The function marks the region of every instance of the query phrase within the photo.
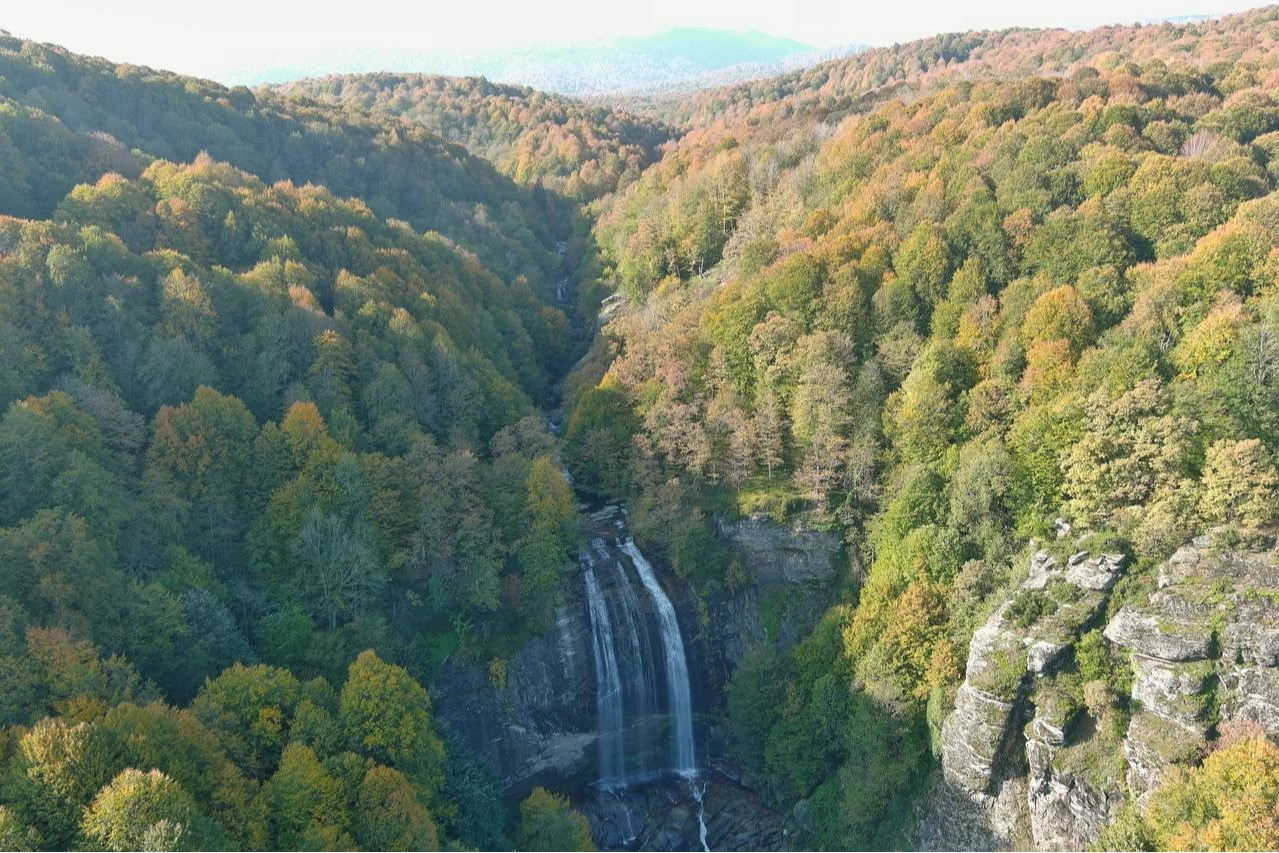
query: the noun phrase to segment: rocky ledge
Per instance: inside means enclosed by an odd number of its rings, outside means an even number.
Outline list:
[[[1271,736],[1279,736],[1279,594],[1279,572],[1274,551],[1224,550],[1204,535],[1178,550],[1159,570],[1156,590],[1144,600],[1123,605],[1105,629],[1107,639],[1130,652],[1134,676],[1132,695],[1142,709],[1130,725],[1124,743],[1128,786],[1140,802],[1158,783],[1165,767],[1194,757],[1219,721],[1246,720],[1259,723]]]
[[[1142,803],[1169,765],[1196,759],[1220,722],[1248,719],[1279,737],[1279,570],[1274,551],[1228,547],[1201,536],[1179,550],[1158,569],[1153,591],[1134,591],[1111,603],[1112,590],[1128,565],[1123,555],[1077,553],[1062,562],[1043,551],[1032,556],[1028,580],[997,607],[971,641],[965,679],[942,729],[942,773],[920,813],[916,840],[922,849],[1085,849],[1129,797]],[[1131,666],[1131,719],[1088,708],[1088,689],[1070,669],[1072,647],[1084,633],[1100,627],[1114,658]]]
[[[1098,787],[1057,757],[1066,743],[1067,712],[1044,689],[1081,633],[1097,621],[1127,562],[1125,555],[1076,553],[1061,562],[1043,550],[1031,557],[1028,576],[1014,595],[1001,603],[972,638],[964,681],[942,729],[942,776],[921,817],[918,842],[925,849],[1022,847],[1030,843],[1039,848],[1079,848],[1086,845],[1122,801],[1118,792]]]

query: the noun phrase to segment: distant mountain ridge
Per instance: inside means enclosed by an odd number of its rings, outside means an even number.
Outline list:
[[[750,68],[754,77],[777,65],[816,52],[812,46],[793,40],[752,31],[740,32],[678,27],[648,35],[605,39],[573,44],[490,53],[449,54],[396,50],[361,50],[231,75],[230,83],[281,83],[315,76],[376,71],[416,72],[460,76],[482,76],[495,82],[516,83],[559,94],[583,95],[666,87],[735,68]]]

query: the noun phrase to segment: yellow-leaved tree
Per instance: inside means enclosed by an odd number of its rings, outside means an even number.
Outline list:
[[[1143,814],[1129,805],[1103,832],[1094,848],[1104,850],[1263,850],[1279,848],[1279,747],[1255,724],[1225,724],[1217,748],[1196,768],[1178,767],[1171,769],[1159,788],[1151,796]]]

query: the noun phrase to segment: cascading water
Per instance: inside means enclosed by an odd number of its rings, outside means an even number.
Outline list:
[[[625,531],[625,525],[613,507],[591,516],[600,534],[581,556],[592,639],[595,674],[599,761],[598,802],[609,804],[599,817],[612,828],[603,830],[616,847],[628,849],[648,831],[648,813],[643,806],[636,809],[650,783],[661,785],[662,777],[675,776],[687,791],[687,802],[695,808],[699,847],[708,850],[705,804],[706,779],[699,774],[692,714],[691,684],[686,651],[675,608],[656,577],[653,567]]]
[[[623,782],[647,780],[661,774],[665,769],[660,751],[655,751],[654,745],[659,742],[665,726],[665,715],[661,707],[649,619],[645,619],[634,587],[629,581],[621,561],[611,560],[605,564],[611,568],[617,600],[617,629],[614,636],[622,669],[622,698],[624,713],[624,739],[628,765]],[[603,541],[597,538],[592,544],[598,554],[607,560],[608,553]]]
[[[651,566],[631,538],[627,538],[621,548],[630,558],[645,588],[653,600],[657,613],[664,658],[669,712],[673,718],[674,738],[672,753],[674,771],[685,778],[691,778],[697,775],[693,726],[690,682],[684,646],[674,607],[656,579]]]
[[[598,725],[600,733],[599,746],[599,769],[601,785],[612,786],[624,783],[623,699],[620,676],[615,652],[610,614],[594,571],[594,566],[589,566],[584,574],[592,633]]]
[[[582,556],[596,677],[599,744],[599,784],[605,789],[616,789],[671,773],[692,781],[697,775],[690,681],[684,645],[674,607],[657,580],[651,565],[629,537],[608,543],[597,538]]]
[[[698,830],[699,842],[703,851],[709,853],[708,834],[708,829],[705,819],[705,796],[707,784],[703,782],[699,783],[697,779],[693,778],[689,780],[690,790],[698,809]]]

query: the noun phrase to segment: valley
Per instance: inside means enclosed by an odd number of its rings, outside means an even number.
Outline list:
[[[249,89],[91,57],[0,33],[0,847],[7,849],[1052,850],[1279,849],[1279,642],[1274,627],[1279,574],[1279,6],[1218,17],[1084,30],[1018,29],[945,34],[725,80],[674,75],[615,92],[608,47],[592,55],[604,78],[538,86],[394,71],[333,74]],[[802,44],[759,41],[761,63],[792,57]]]

